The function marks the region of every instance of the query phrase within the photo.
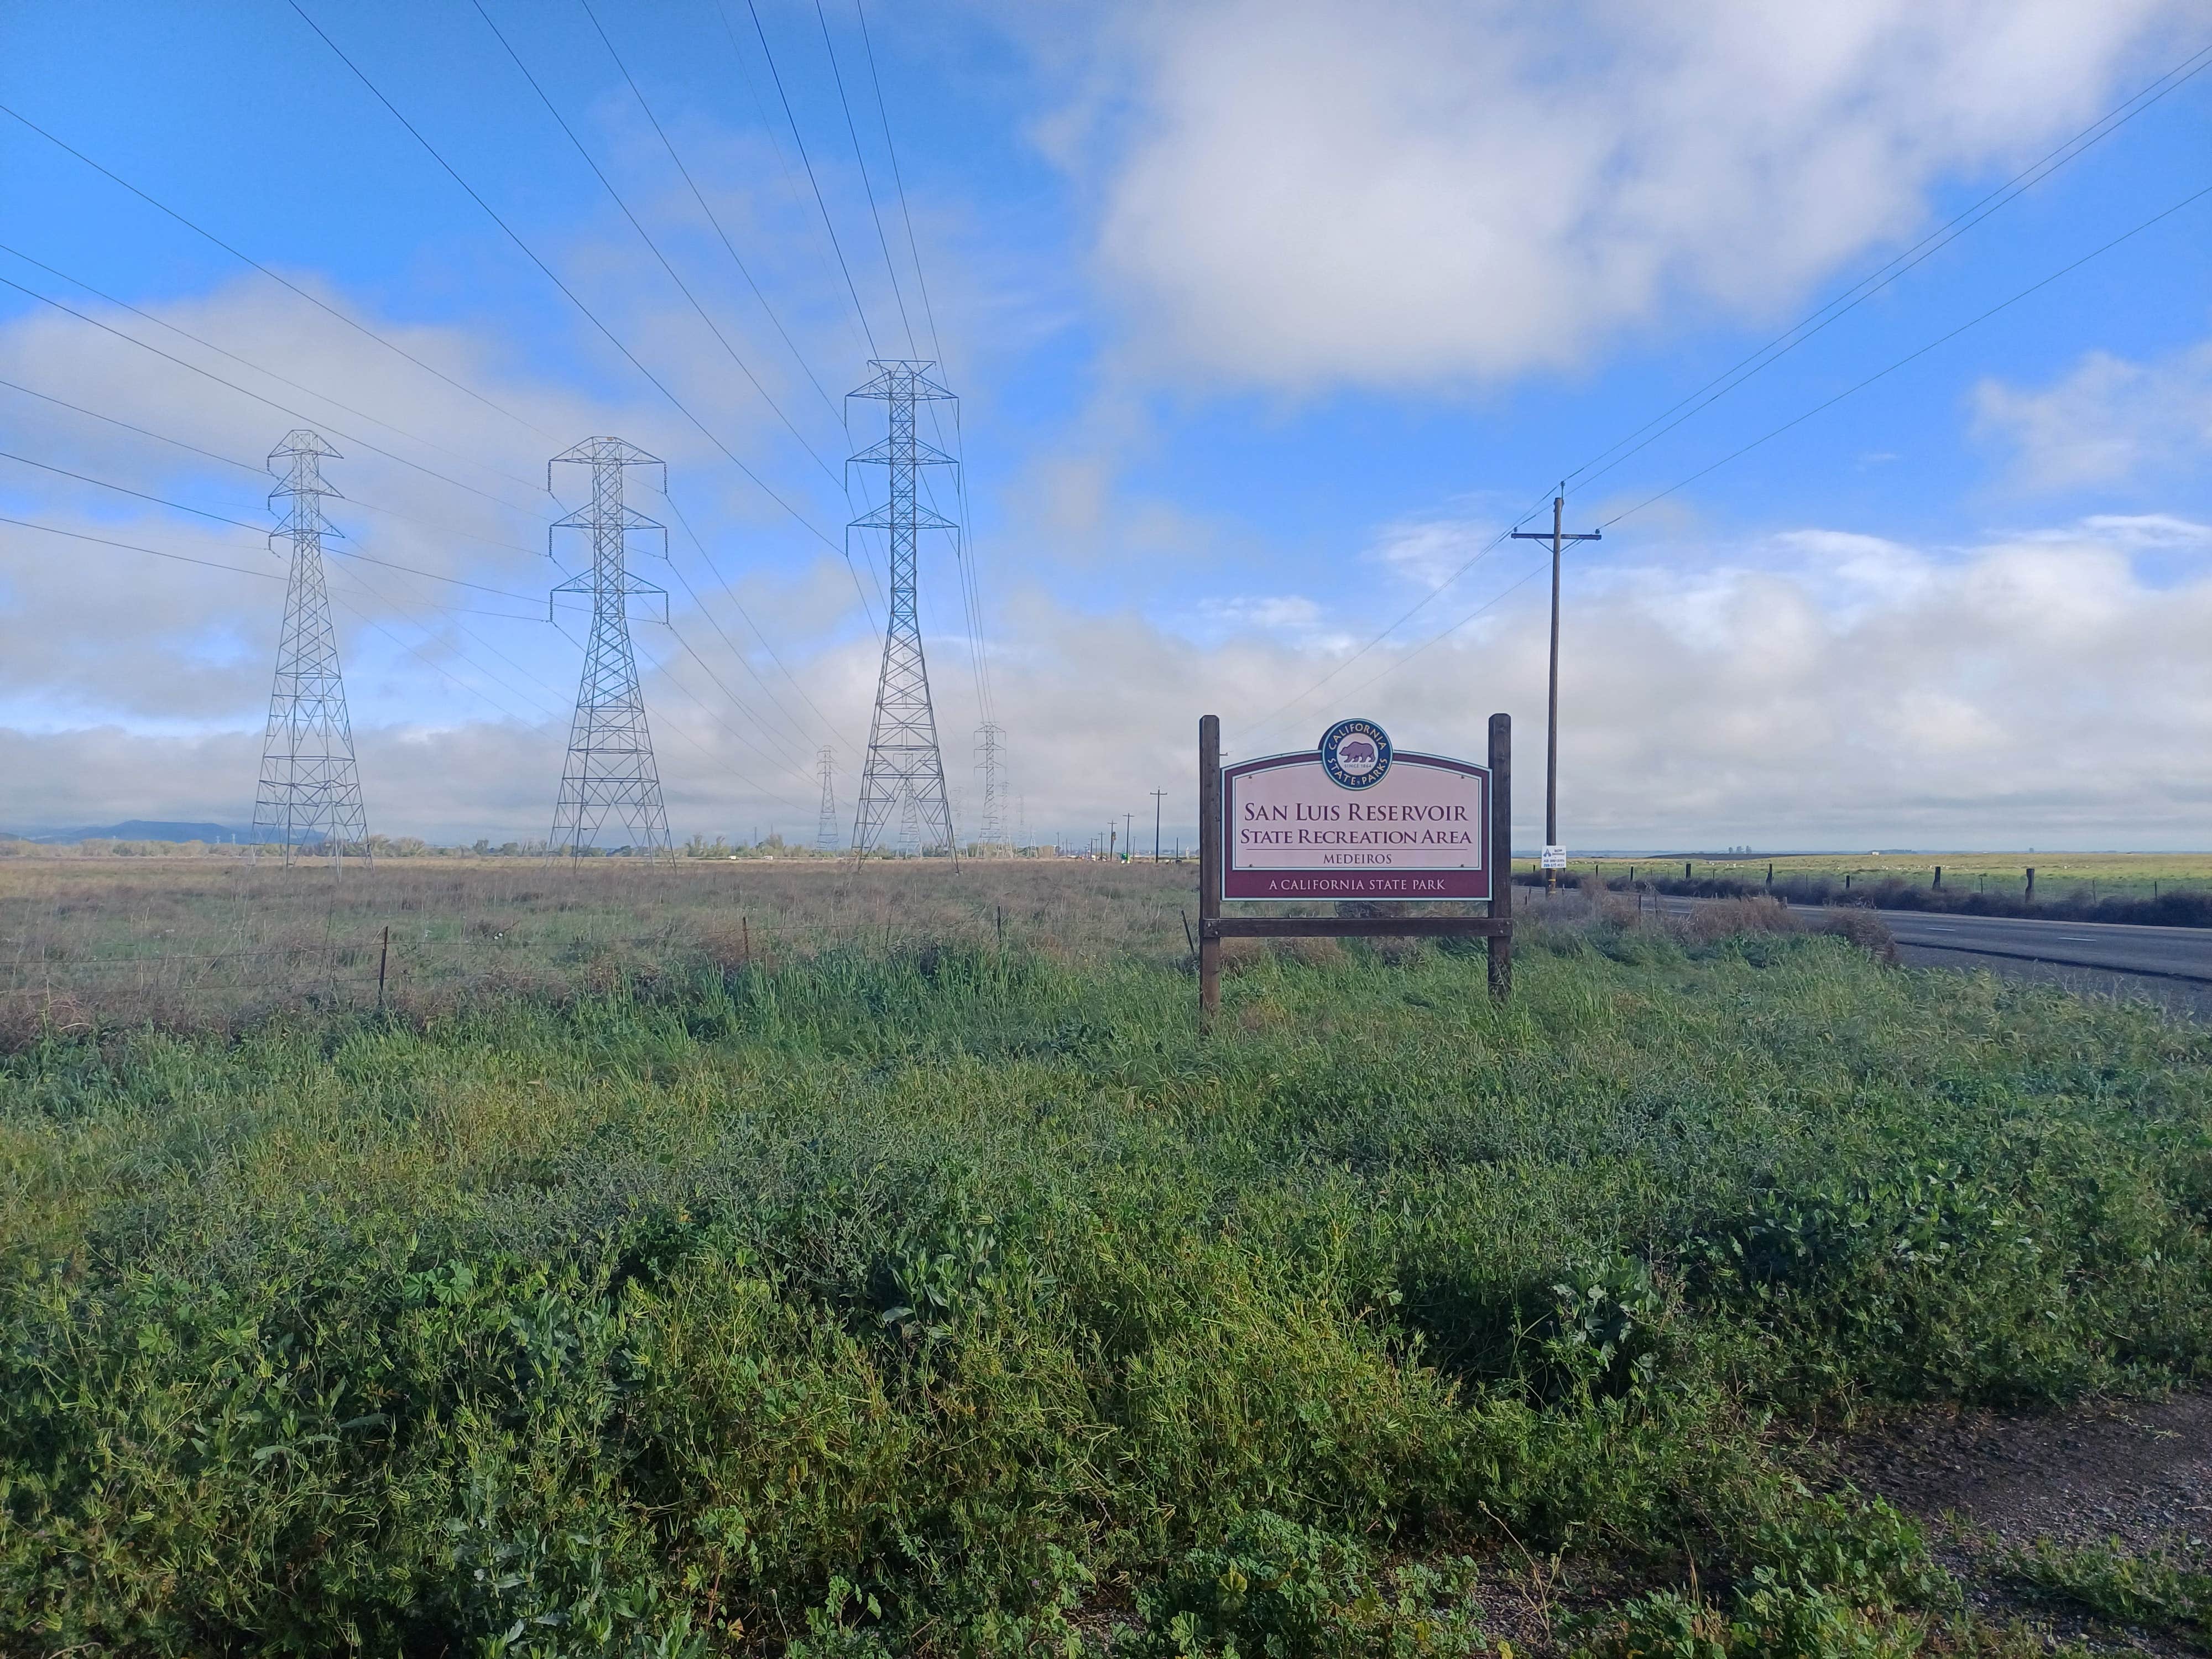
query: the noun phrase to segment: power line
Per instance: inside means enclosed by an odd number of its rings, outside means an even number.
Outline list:
[[[113,482],[46,463],[0,449],[0,458],[167,507],[256,532],[265,532],[267,527],[143,492]],[[330,549],[325,550],[357,561],[527,604],[532,602],[528,596],[425,570],[348,550]]]
[[[2212,193],[2212,185],[2199,189],[2114,238],[1856,383],[1694,472],[1603,521],[1607,528],[1672,495],[1847,398],[1975,327]]]
[[[732,451],[597,316],[441,155],[295,0],[289,0],[293,9],[381,105],[526,257],[626,360],[704,437],[775,504],[823,543],[835,549],[838,544],[775,490]]]
[[[265,468],[68,401],[2,378],[0,386],[260,477],[268,477]],[[381,514],[445,535],[477,542],[482,544],[536,556],[538,550],[434,523],[355,495],[346,497],[350,506],[367,511]]]
[[[246,576],[282,581],[286,579],[276,572],[235,567],[175,553],[0,514],[0,523],[55,535]]]
[[[421,645],[404,640],[379,619],[339,597],[336,601],[365,626],[372,629],[399,647],[419,657],[446,678],[468,690],[511,718],[527,719],[447,669]],[[512,685],[471,658],[467,653],[456,647],[453,654],[506,692],[538,708],[544,719],[557,719],[557,712],[541,704],[527,692]],[[340,572],[389,611],[398,610],[390,599],[356,571],[340,568]],[[456,631],[494,650],[481,636],[456,623]]]
[[[738,354],[596,161],[479,0],[473,0],[475,9],[586,163],[721,347],[775,414],[823,472],[835,481],[836,477]]]
[[[1594,481],[1697,415],[1899,279],[2212,64],[2212,47],[2208,46],[1951,219],[1745,358],[1567,474],[1568,480]]]
[[[821,243],[820,230],[804,210],[804,200],[781,138],[730,18],[726,0],[715,0],[714,10],[763,132],[768,136],[778,160],[779,168],[793,204],[814,233],[809,239],[810,249],[819,264],[825,284],[834,285],[835,277]],[[849,435],[848,412],[840,404],[837,416]],[[865,340],[858,332],[853,337],[855,347],[865,352]],[[851,319],[842,319],[849,328]]]
[[[1863,379],[1686,477],[1604,520],[1600,528],[1609,528],[1766,443],[1978,325],[2212,193],[2212,185],[2200,188],[2158,213]],[[1530,580],[1543,568],[1540,564],[1497,596],[1428,640],[1357,689],[1363,690],[1398,672],[1431,647],[1462,628]],[[1253,729],[1264,729],[1285,711],[1280,708]],[[1303,701],[1308,691],[1284,708]]]
[[[84,290],[96,298],[285,386],[322,400],[348,414],[367,420],[401,436],[528,488],[532,482],[479,461],[451,447],[419,435],[371,413],[343,403],[328,394],[277,373],[169,321],[123,301],[13,247],[0,243],[0,252],[5,252],[26,264]]]
[[[0,459],[5,459],[185,513],[252,532],[265,532],[269,526],[240,520],[216,513],[159,497],[122,485],[40,461],[0,449]]]
[[[763,631],[735,594],[734,586],[729,583],[672,497],[672,494],[664,489],[664,499],[678,524],[702,557],[720,589],[724,600],[734,609],[754,634],[770,659],[832,736],[856,752],[858,747],[844,736],[815,703],[803,684],[785,665]],[[672,559],[671,567],[700,609],[735,656],[760,683],[763,690],[781,711],[783,707],[745,655],[726,637],[702,600]],[[803,730],[793,721],[794,729]]]
[[[886,108],[861,0],[854,0],[865,52],[878,104],[893,175],[932,342],[933,356],[943,361],[933,312],[919,252]]]
[[[296,419],[316,423],[363,448],[453,486],[519,512],[531,511],[341,429],[332,424],[277,402],[122,331],[5,276],[0,276],[0,283],[250,398]]]
[[[994,701],[989,675],[979,559],[975,554],[964,455],[964,424],[957,401],[953,404],[955,477],[961,528],[955,546],[979,717],[995,724]],[[942,351],[888,113],[861,0],[854,1],[902,216],[934,354],[942,367]],[[821,1],[814,1],[869,203],[911,349],[915,349],[912,330],[878,212]],[[941,443],[942,425],[933,404],[929,415]]]
[[[805,775],[798,770],[794,763],[770,754],[751,738],[729,724],[694,695],[693,698],[725,731],[742,743],[756,755],[771,765],[791,766],[793,775],[804,780]],[[720,678],[691,644],[671,623],[663,623],[670,635],[716,687],[742,712],[743,706]],[[755,783],[782,804],[798,807],[799,803]],[[670,675],[671,679],[680,686],[681,683]]]
[[[826,204],[798,127],[789,99],[759,18],[755,0],[747,0],[747,6],[791,131],[840,269],[842,273],[872,357],[878,355],[878,349],[848,265],[838,240]]]
[[[728,235],[720,221],[701,191],[587,0],[579,0],[641,108],[736,267],[800,368],[842,428],[844,423],[843,412],[807,362]]]
[[[1634,448],[1605,464],[1605,471],[1712,403],[1894,281],[2212,64],[2212,46],[2202,48],[2086,128],[1749,356],[1589,459],[1566,476],[1571,482],[1626,444],[1652,433]],[[1455,585],[1478,562],[1510,538],[1510,528],[1499,532],[1389,624],[1313,684],[1264,719],[1263,726],[1328,684]],[[1668,420],[1708,392],[1715,393],[1677,420]]]
[[[551,437],[526,419],[434,367],[354,319],[348,316],[157,199],[11,108],[0,104],[0,113],[6,113],[143,201],[308,302],[478,402],[543,435]]]
[[[854,150],[864,192],[878,235],[903,330],[907,337],[910,354],[919,355],[903,297],[876,202],[860,141],[821,0],[815,0],[815,6],[832,73]]]

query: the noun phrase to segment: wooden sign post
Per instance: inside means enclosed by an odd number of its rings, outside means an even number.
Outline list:
[[[1237,937],[1486,937],[1491,995],[1504,1001],[1511,988],[1510,720],[1502,712],[1490,717],[1486,768],[1436,756],[1393,752],[1387,736],[1370,721],[1346,720],[1329,728],[1318,751],[1245,762],[1224,772],[1220,761],[1218,717],[1206,714],[1200,722],[1200,878],[1198,946],[1201,1016],[1211,1016],[1219,1006],[1220,940]],[[1223,916],[1224,899],[1323,897],[1392,904],[1425,899],[1487,899],[1487,915]],[[1399,781],[1385,792],[1379,787],[1394,770]]]

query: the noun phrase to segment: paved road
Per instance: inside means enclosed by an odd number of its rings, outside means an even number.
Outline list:
[[[1882,910],[1876,912],[1890,927],[1905,959],[1917,965],[1980,968],[2015,976],[2056,981],[2077,989],[2150,996],[2170,1006],[2212,1015],[2212,929],[2130,926]],[[1669,897],[1668,909],[1680,914],[1698,901]]]

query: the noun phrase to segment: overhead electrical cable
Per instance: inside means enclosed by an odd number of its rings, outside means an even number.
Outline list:
[[[530,421],[443,372],[238,249],[11,108],[0,104],[0,112],[6,113],[163,214],[343,323],[471,398],[550,441],[554,436]]]
[[[342,429],[325,418],[276,402],[201,367],[7,277],[0,276],[0,283],[186,369],[307,424],[344,439],[349,442],[453,486],[517,511],[529,511],[503,499]]]
[[[647,665],[688,698],[727,733],[744,744],[757,754],[761,752],[750,738],[732,726],[670,670],[665,659],[655,660],[649,653],[640,653],[645,657]],[[683,638],[669,624],[661,624],[708,677],[719,685],[720,682],[712,671]],[[797,807],[797,803],[731,768],[731,771],[750,787],[757,788],[783,805]],[[712,752],[699,746],[713,758]]]
[[[286,579],[281,573],[228,565],[215,562],[4,515],[0,515],[0,523],[46,533],[247,576],[282,581]]]
[[[859,748],[830,722],[777,653],[767,636],[742,603],[672,497],[664,490],[664,500],[709,570],[723,598],[744,620],[770,659],[834,739],[850,750]],[[793,719],[744,653],[730,640],[700,596],[672,559],[670,565],[702,614],[714,628],[733,655],[759,683],[763,692],[800,735],[811,740],[803,726]]]
[[[726,0],[714,0],[714,10],[763,131],[768,136],[793,204],[815,233],[809,240],[810,249],[820,264],[825,285],[834,285],[834,276],[812,216],[807,214],[797,179],[778,131],[729,15]],[[855,332],[853,343],[865,355],[867,349],[860,333]],[[842,405],[838,413],[842,423],[848,418]]]
[[[2002,301],[1729,453],[1604,520],[1600,528],[1607,528],[1674,494],[1840,403],[2000,313],[2212,193],[2212,185],[2206,185]]]
[[[836,483],[836,477],[731,343],[597,162],[480,0],[473,0],[475,9],[580,156],[724,351],[817,465]]]
[[[113,482],[66,469],[1,449],[0,458],[179,511],[258,533],[274,533],[273,526],[236,519],[139,490]],[[346,548],[331,548],[325,550],[342,557],[384,567],[404,574],[464,587],[526,604],[534,602],[530,596],[398,563]],[[356,507],[362,504],[332,490],[328,494]]]
[[[545,276],[593,326],[692,426],[777,506],[823,544],[836,550],[839,544],[775,489],[725,443],[605,325],[443,156],[295,0],[289,0],[293,9],[381,105],[390,112],[450,178],[485,212],[524,255]]]
[[[464,649],[448,641],[453,655],[490,683],[537,708],[547,718],[557,718],[557,711],[549,708],[537,698],[475,659]],[[388,613],[397,613],[401,607],[357,570],[342,567],[331,567],[331,573],[349,580],[365,592]],[[380,619],[349,605],[346,606],[359,619],[403,648],[412,650],[436,666],[435,659],[426,650],[408,644]],[[486,643],[464,624],[453,623],[454,631],[481,644]],[[459,681],[460,677],[448,673],[447,678]],[[346,603],[341,596],[333,596],[341,604]]]
[[[743,703],[685,636],[669,621],[660,624],[713,684],[741,714],[745,711]],[[763,748],[757,739],[714,714],[715,720],[770,768],[787,768],[793,777],[805,782],[811,781],[787,756],[780,756]]]
[[[479,461],[463,452],[410,431],[377,416],[343,403],[325,392],[283,375],[162,318],[109,295],[85,282],[3,243],[0,250],[109,304],[276,381],[323,401],[349,415],[370,422],[403,437],[530,489],[532,482]],[[502,504],[536,516],[537,509],[502,501]]]
[[[1567,474],[1566,482],[1591,483],[1683,423],[1878,294],[2208,68],[2212,68],[2212,45],[2203,48],[2078,133],[1747,356]]]
[[[1608,528],[1711,474],[1887,377],[2212,194],[2212,185],[2206,185],[1941,335],[1700,469],[1605,520],[1600,528]],[[1395,672],[1431,647],[1498,602],[1504,592],[1429,639],[1362,685],[1370,685]],[[1510,593],[1545,568],[1546,560],[1504,592]],[[1280,708],[1254,729],[1263,729],[1284,712]],[[1303,700],[1316,686],[1284,707],[1285,710]]]
[[[872,358],[880,355],[851,272],[839,241],[817,176],[801,137],[790,101],[759,17],[755,0],[746,0],[747,6],[817,206]]]
[[[102,413],[2,378],[0,386],[88,417],[265,478],[271,477],[265,465],[228,456],[114,416]],[[448,536],[538,556],[544,550],[429,521],[350,494],[343,497],[351,507],[391,517]]]
[[[1591,481],[1746,380],[1873,295],[2194,77],[2212,66],[2212,45],[2197,52],[2031,165],[1721,374],[1693,391],[1567,474],[1566,481]],[[1486,544],[1386,628],[1283,708],[1302,702],[1379,644],[1456,583],[1468,569],[1510,537],[1510,528]],[[1633,449],[1615,457],[1614,452],[1639,439]],[[1698,406],[1675,420],[1669,420],[1693,403]]]
[[[958,513],[954,550],[979,715],[986,723],[996,723],[995,701],[990,678],[979,558],[976,555],[964,453],[964,422],[955,401],[952,455]],[[855,10],[919,290],[922,298],[933,357],[942,365],[943,355],[884,98],[861,1],[854,0]],[[874,222],[911,349],[918,351],[878,208],[821,0],[814,2]],[[945,434],[934,402],[929,415],[941,448]],[[925,477],[924,486],[934,507],[934,495]]]
[[[455,674],[421,647],[399,638],[342,595],[331,595],[332,602],[363,623],[386,637],[400,648],[418,656],[436,672],[507,717],[531,724],[530,719]]]
[[[217,513],[160,497],[131,488],[0,449],[0,459],[5,459],[176,510],[258,533],[270,530],[270,526],[240,520]]]
[[[814,1],[827,55],[854,152],[864,192],[885,262],[887,272],[911,356],[918,356],[918,349],[868,173],[866,164],[821,0]]]
[[[887,110],[861,0],[854,0],[872,82],[875,94],[893,175],[932,343],[933,356],[941,361],[942,356],[931,300],[926,282],[889,120]]]
[[[719,217],[699,187],[587,0],[579,0],[656,135],[738,271],[799,367],[842,429],[844,413],[811,368],[732,240]]]

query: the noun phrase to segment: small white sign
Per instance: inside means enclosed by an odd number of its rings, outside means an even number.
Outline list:
[[[1563,846],[1547,845],[1541,848],[1540,862],[1540,867],[1547,870],[1560,870],[1565,868],[1567,861],[1566,850]]]

